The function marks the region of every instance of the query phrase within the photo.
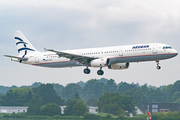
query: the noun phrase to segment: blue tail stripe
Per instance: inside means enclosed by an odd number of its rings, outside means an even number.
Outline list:
[[[23,43],[24,44],[28,44],[24,42],[17,42],[16,45]]]
[[[25,53],[22,58],[24,58],[27,53],[27,50],[25,50]]]
[[[21,57],[24,58],[27,53],[27,50],[25,50],[25,54]],[[21,63],[22,62],[22,58],[19,62]]]
[[[26,50],[35,51],[35,50],[28,48],[20,48],[19,50],[18,48],[18,53],[23,50]]]
[[[14,38],[21,41],[23,41],[21,38],[17,37]]]

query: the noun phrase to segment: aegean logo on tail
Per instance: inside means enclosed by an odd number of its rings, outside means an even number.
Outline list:
[[[23,50],[25,50],[25,54],[21,57],[24,58],[26,56],[27,52],[27,50],[34,51],[35,51],[35,50],[28,48],[27,48],[26,44],[28,44],[24,42],[21,38],[16,37],[14,38],[20,41],[21,42],[17,42],[16,45],[21,44],[25,45],[24,46],[24,48],[22,48],[18,49],[18,53]],[[18,61],[21,63],[22,61],[23,60]]]

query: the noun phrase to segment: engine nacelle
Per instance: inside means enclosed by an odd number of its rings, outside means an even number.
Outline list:
[[[108,65],[109,63],[109,59],[107,58],[101,58],[99,59],[95,59],[90,62],[90,66],[93,67],[104,67]]]
[[[117,70],[124,69],[128,69],[129,65],[129,63],[117,63],[115,64],[109,65],[108,68],[111,69]]]

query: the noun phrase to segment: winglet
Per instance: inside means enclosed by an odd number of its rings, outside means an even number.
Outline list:
[[[59,52],[52,49],[46,49],[45,47],[46,51],[54,52],[56,53]]]
[[[45,53],[47,51],[46,47],[45,49],[44,47]]]

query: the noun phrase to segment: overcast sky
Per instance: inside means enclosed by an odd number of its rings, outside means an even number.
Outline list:
[[[43,47],[48,48],[52,48],[56,50],[75,49],[108,46],[126,45],[144,43],[151,43],[155,42],[168,44],[178,51],[180,51],[180,0],[147,0],[149,1],[141,0],[1,0],[0,3],[0,60],[0,85],[10,86],[14,85],[18,86],[25,85],[29,85],[35,82],[50,83],[58,83],[64,85],[81,81],[85,82],[91,79],[99,79],[103,77],[109,79],[114,79],[116,83],[120,83],[122,81],[129,83],[138,83],[142,86],[145,82],[149,85],[159,86],[171,84],[180,79],[180,56],[171,59],[160,61],[161,70],[157,70],[155,61],[138,63],[130,63],[129,69],[125,70],[111,70],[107,68],[103,68],[105,73],[102,77],[97,75],[97,68],[91,68],[91,74],[86,75],[82,72],[85,67],[65,68],[44,68],[21,64],[12,61],[8,58],[4,57],[5,54],[12,55],[18,55],[13,34],[13,31],[20,30],[28,39],[36,49],[43,52]]]

